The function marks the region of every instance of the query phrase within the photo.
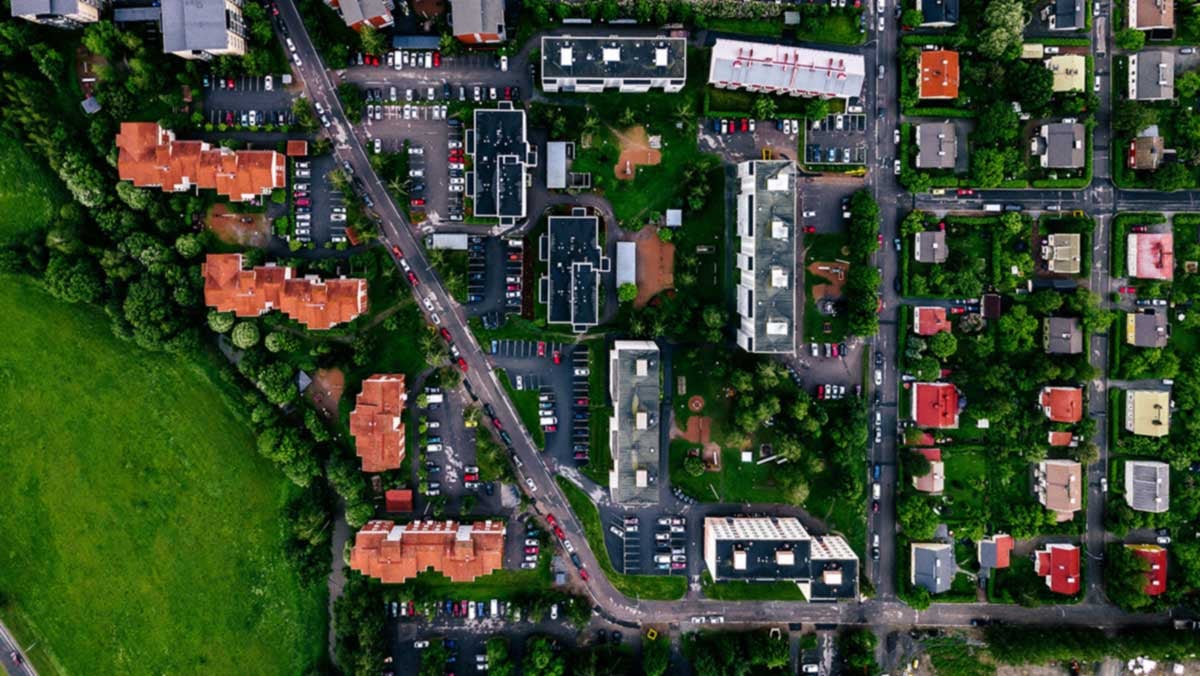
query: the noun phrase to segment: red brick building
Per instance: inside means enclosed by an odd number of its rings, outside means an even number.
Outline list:
[[[400,467],[405,454],[405,427],[402,419],[406,399],[405,376],[401,374],[376,374],[365,380],[349,419],[350,431],[355,440],[356,452],[362,462],[362,469],[366,472],[380,472]]]
[[[367,310],[368,305],[366,280],[346,278],[323,280],[316,276],[295,278],[293,269],[270,264],[247,270],[242,269],[242,254],[209,254],[201,267],[206,305],[223,312],[232,312],[241,317],[259,316],[270,310],[279,310],[310,329],[325,330],[337,324],[351,321]]]
[[[426,570],[436,570],[455,582],[468,582],[501,568],[503,563],[505,524],[500,521],[487,521],[471,524],[460,524],[455,521],[416,521],[400,526],[389,520],[372,520],[357,533],[350,557],[350,568],[388,584],[399,584]]]

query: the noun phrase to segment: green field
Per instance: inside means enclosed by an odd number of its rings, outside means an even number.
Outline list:
[[[326,586],[304,590],[283,557],[280,506],[293,489],[271,464],[256,453],[251,430],[231,413],[206,371],[172,357],[148,353],[115,338],[99,310],[59,303],[28,281],[7,276],[0,281],[0,313],[5,339],[0,347],[0,391],[6,402],[0,413],[4,450],[0,455],[0,543],[0,595],[7,598],[0,615],[24,645],[35,645],[31,657],[42,673],[310,673],[325,656]]]
[[[709,573],[705,572],[702,581],[702,590],[705,597],[714,600],[743,601],[762,601],[769,600],[802,601],[806,600],[803,593],[796,583],[782,580],[770,582],[731,581],[717,582],[713,581]]]
[[[66,191],[59,180],[45,163],[34,157],[22,143],[5,134],[0,134],[0,239],[7,239],[9,236],[47,225],[57,210],[59,205],[68,199]]]

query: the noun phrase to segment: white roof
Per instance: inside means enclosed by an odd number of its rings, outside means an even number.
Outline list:
[[[717,39],[713,47],[710,64],[709,83],[723,86],[753,88],[769,91],[844,98],[861,95],[865,78],[865,60],[861,54],[808,49],[794,46],[721,39]]]

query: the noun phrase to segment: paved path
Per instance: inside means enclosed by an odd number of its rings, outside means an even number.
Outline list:
[[[25,659],[23,651],[19,651],[19,644],[4,624],[0,622],[0,664],[4,669],[6,673],[12,676],[35,676],[39,672]]]

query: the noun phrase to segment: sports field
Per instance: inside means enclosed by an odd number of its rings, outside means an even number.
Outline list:
[[[46,225],[61,202],[68,200],[69,196],[57,177],[44,163],[35,159],[27,148],[7,134],[0,133],[0,241],[12,235]]]
[[[0,276],[0,440],[0,616],[24,645],[35,644],[30,657],[43,673],[202,673],[307,674],[323,657],[326,643],[325,586],[303,590],[282,557],[279,509],[292,487],[256,450],[249,428],[233,416],[205,371],[173,357],[148,353],[114,338],[101,311],[60,303],[23,278]]]

